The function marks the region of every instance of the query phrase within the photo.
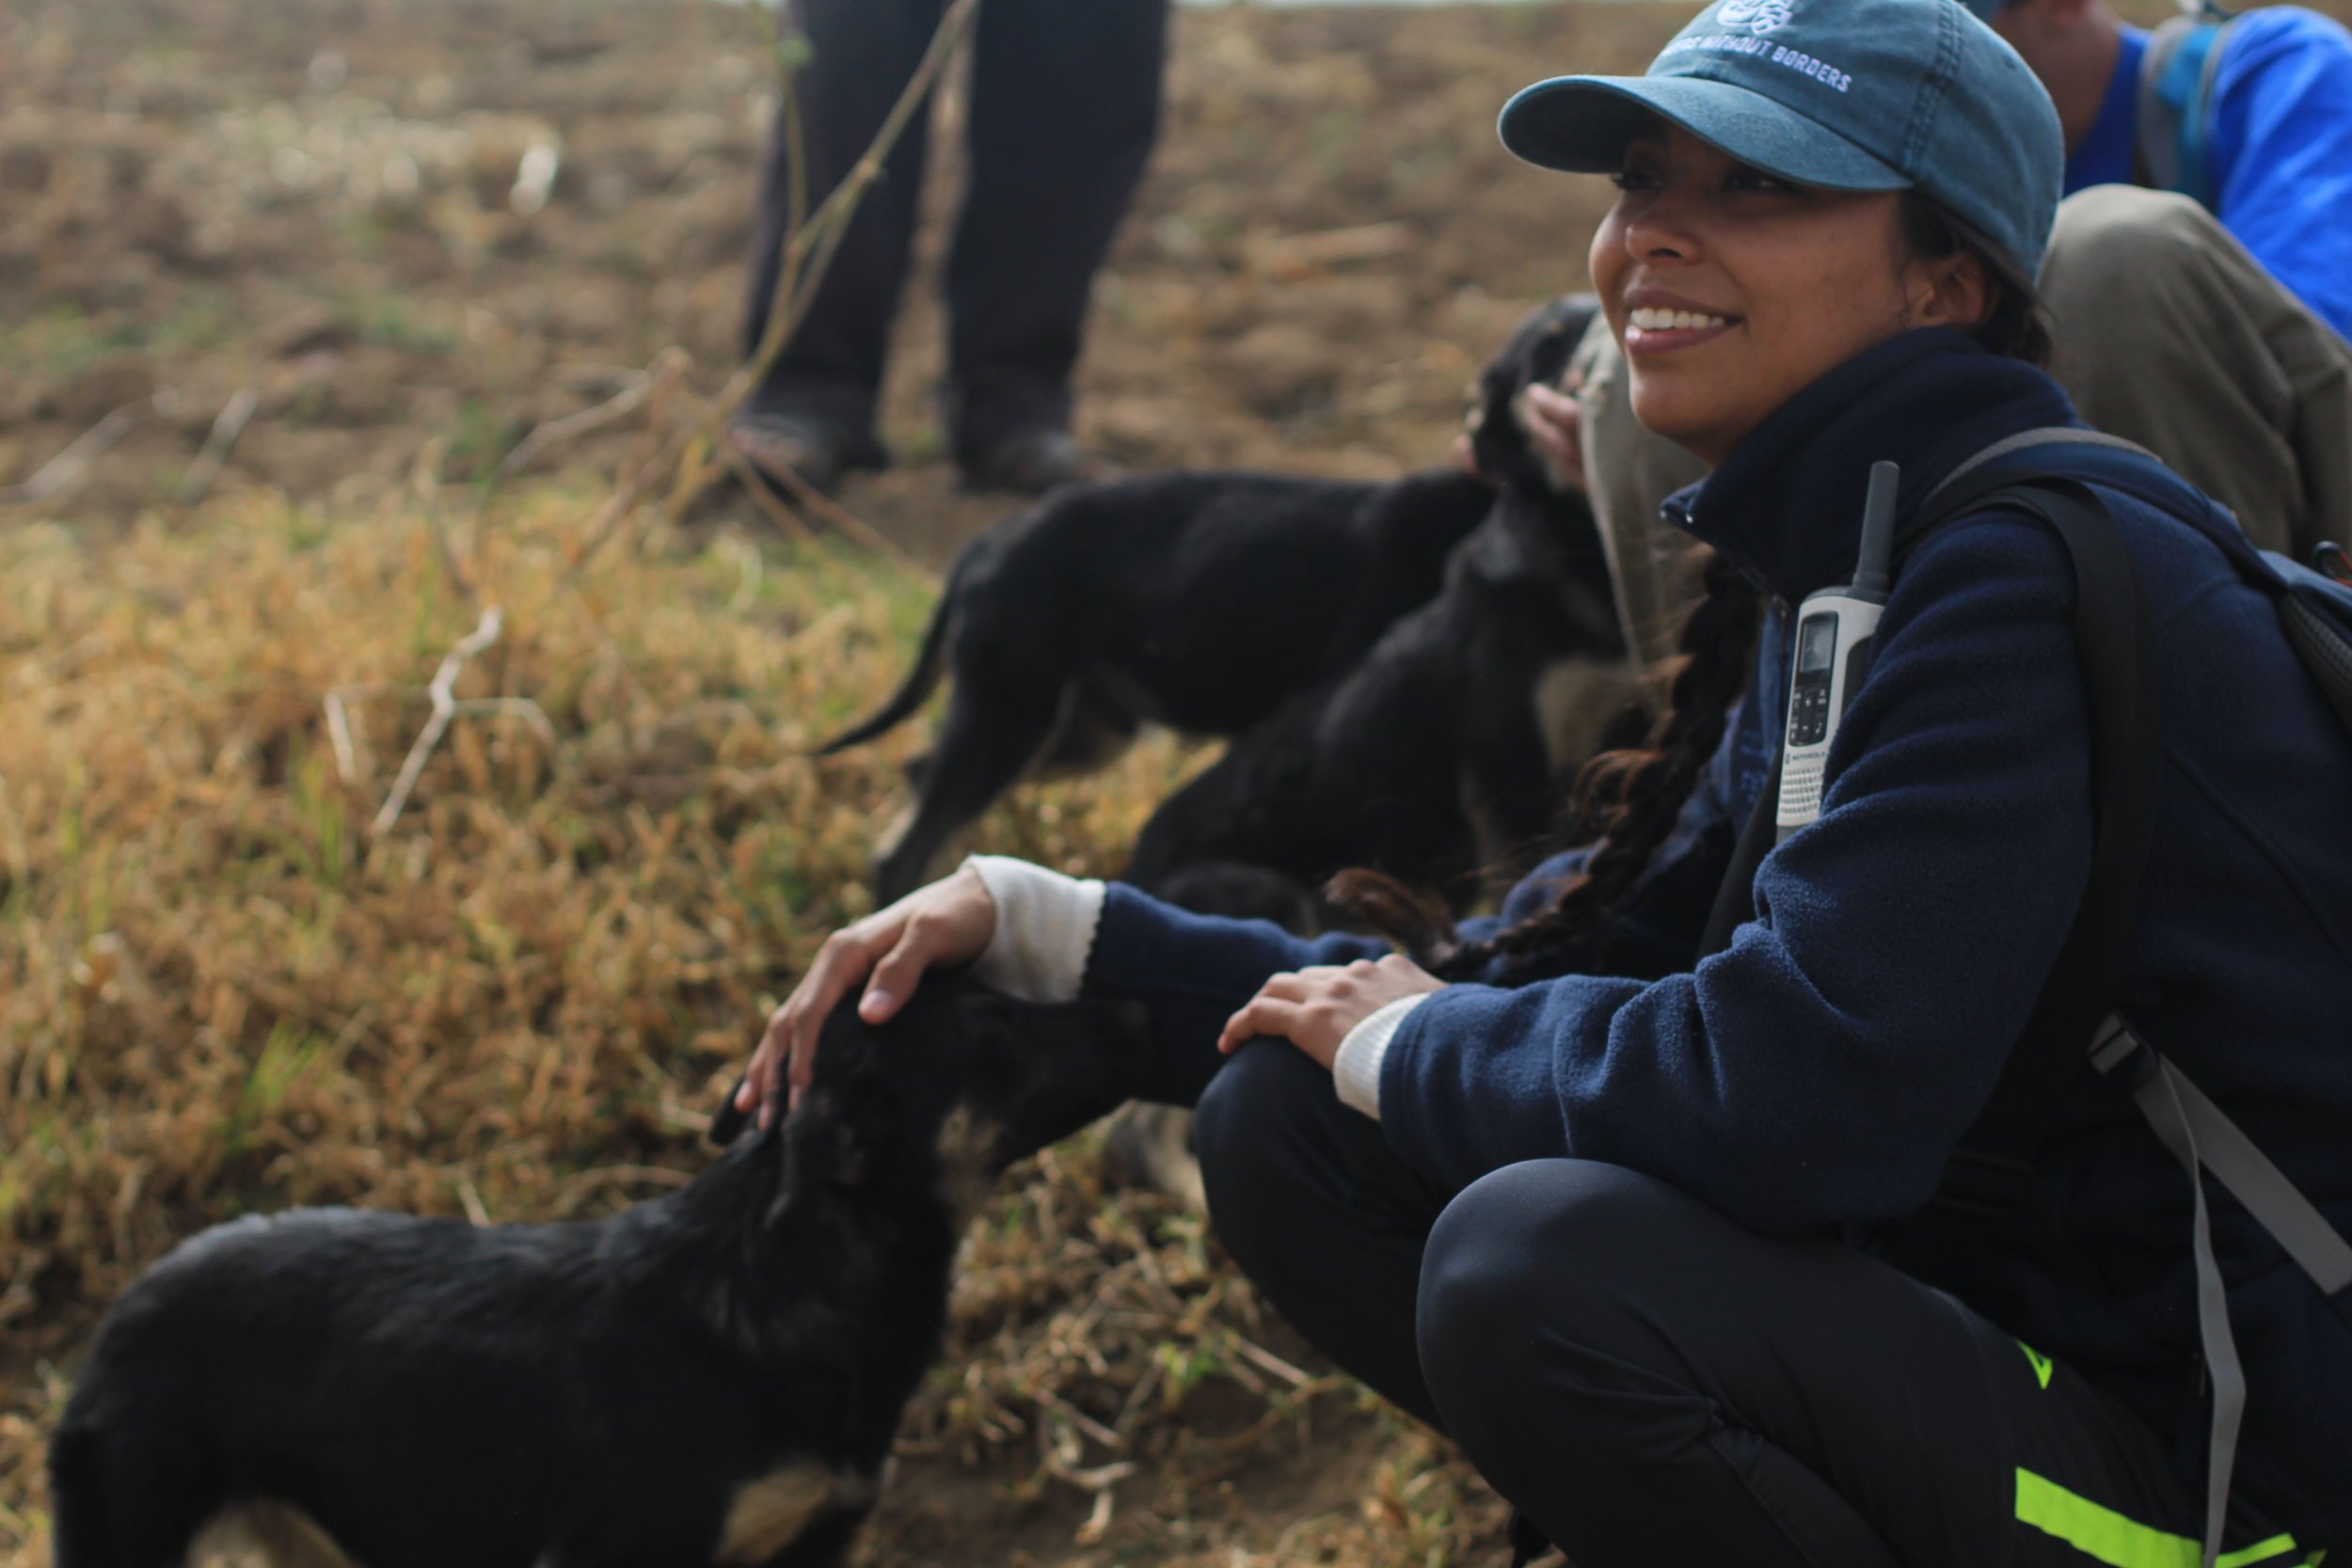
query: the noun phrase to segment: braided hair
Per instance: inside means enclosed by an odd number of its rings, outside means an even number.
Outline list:
[[[1562,884],[1549,906],[1479,942],[1459,942],[1444,906],[1379,873],[1352,869],[1332,879],[1326,897],[1398,942],[1422,968],[1449,982],[1478,977],[1501,958],[1505,982],[1518,984],[1604,964],[1613,921],[1668,834],[1722,738],[1730,709],[1745,688],[1761,621],[1761,595],[1724,557],[1703,549],[1705,594],[1679,629],[1677,657],[1667,665],[1668,705],[1638,746],[1601,752],[1583,767],[1574,784],[1564,839],[1595,845],[1581,873]],[[1984,270],[1989,306],[1968,335],[1998,354],[2045,366],[2052,349],[2047,319],[2030,277],[1979,232],[1916,190],[1903,192],[1899,215],[1903,241],[1913,254],[1935,260],[1964,252]]]
[[[1442,907],[1378,873],[1355,869],[1335,877],[1326,895],[1401,942],[1414,960],[1443,980],[1470,979],[1500,958],[1518,983],[1588,965],[1597,947],[1605,948],[1613,913],[1645,870],[1722,739],[1729,710],[1745,687],[1760,621],[1761,596],[1726,558],[1703,549],[1705,594],[1681,626],[1677,657],[1664,667],[1669,701],[1638,746],[1600,752],[1579,771],[1567,814],[1568,838],[1596,843],[1581,872],[1563,884],[1549,906],[1480,942],[1456,942]]]

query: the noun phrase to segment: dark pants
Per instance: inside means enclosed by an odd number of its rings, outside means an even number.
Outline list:
[[[948,265],[950,422],[960,456],[975,455],[1017,430],[1069,423],[1070,389],[1090,284],[1144,168],[1157,128],[1168,0],[985,0],[974,24],[968,182]],[[808,313],[753,399],[754,409],[822,418],[870,436],[889,332],[907,272],[927,145],[928,113],[918,113],[890,153],[882,179],[869,188]],[[792,13],[814,53],[797,80],[813,210],[863,156],[936,31],[946,0],[793,0]],[[789,211],[788,168],[780,117],[765,162],[750,284],[747,355],[764,335]]]
[[[2142,1568],[2196,1568],[2201,1490],[2176,1479],[2169,1448],[2117,1402],[1940,1292],[1844,1245],[1759,1238],[1662,1183],[1622,1168],[1564,1158],[1511,1165],[1448,1194],[1406,1168],[1375,1123],[1338,1102],[1328,1073],[1284,1042],[1246,1045],[1200,1094],[1195,1135],[1214,1222],[1224,1245],[1279,1310],[1345,1370],[1457,1440],[1486,1480],[1580,1568],[1994,1568],[2108,1562]],[[2239,1499],[2228,1543],[2243,1562],[2285,1565],[2304,1557]]]

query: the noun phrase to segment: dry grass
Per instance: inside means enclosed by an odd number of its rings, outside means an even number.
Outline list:
[[[238,499],[99,546],[38,520],[0,529],[0,1562],[45,1560],[40,1447],[94,1314],[176,1238],[244,1211],[338,1202],[505,1221],[596,1214],[675,1182],[705,1159],[696,1136],[765,1013],[826,929],[866,909],[859,870],[875,826],[897,802],[898,752],[884,747],[818,764],[800,752],[894,683],[929,593],[895,569],[820,546],[762,550],[737,537],[666,536],[581,557],[594,495],[545,487],[511,496],[446,555],[421,511],[331,518],[286,502]],[[1109,1194],[1084,1141],[1027,1167],[975,1234],[952,1354],[909,1418],[910,1465],[981,1468],[1012,1511],[1050,1485],[1089,1516],[1078,1537],[1136,1544],[1127,1560],[1178,1560],[1151,1544],[1195,1515],[1186,1482],[1327,1411],[1363,1426],[1339,1379],[1292,1369],[1241,1281],[1215,1259],[1197,1226],[1152,1197]],[[1369,1509],[1346,1507],[1279,1546],[1286,1559],[1433,1561],[1493,1531],[1491,1508],[1462,1509],[1462,1478],[1400,1428],[1383,1437]],[[1076,870],[1102,871],[1188,760],[1161,743],[1089,782],[1026,792],[982,825],[982,844]],[[426,711],[420,689],[488,604],[504,609],[503,635],[465,668],[457,696],[531,698],[553,723],[552,744],[516,718],[459,717],[388,832],[367,831]],[[324,714],[339,689],[352,717],[347,777]],[[1219,1389],[1215,1443],[1194,1441],[1207,1386]]]

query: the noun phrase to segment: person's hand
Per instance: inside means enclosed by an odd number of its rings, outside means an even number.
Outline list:
[[[1391,955],[1376,960],[1359,960],[1344,966],[1315,967],[1272,976],[1253,999],[1229,1019],[1216,1044],[1220,1053],[1230,1053],[1251,1037],[1266,1035],[1289,1039],[1328,1070],[1343,1039],[1356,1025],[1386,1005],[1405,997],[1442,989],[1444,983],[1402,956]]]
[[[1522,394],[1522,406],[1529,440],[1556,486],[1584,490],[1587,483],[1581,443],[1581,404],[1573,392],[1540,384],[1531,384]]]
[[[1491,487],[1495,482],[1480,468],[1472,436],[1467,430],[1455,433],[1450,449],[1452,460],[1459,470],[1469,476],[1486,483]]]
[[[871,1025],[885,1022],[902,1006],[928,968],[960,966],[979,958],[994,933],[997,910],[979,876],[967,866],[827,937],[811,967],[770,1020],[735,1101],[739,1110],[757,1112],[764,1129],[772,1117],[771,1092],[781,1072],[795,1103],[812,1081],[819,1031],[846,993],[864,983],[858,1016]]]

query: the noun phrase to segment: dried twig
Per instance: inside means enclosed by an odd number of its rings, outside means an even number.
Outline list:
[[[758,383],[808,308],[867,188],[883,175],[885,160],[941,75],[976,11],[978,0],[956,0],[944,16],[924,55],[860,161],[804,223],[787,234],[766,327],[755,352],[731,378],[716,402],[729,414]]]
[[[900,546],[811,485],[803,476],[786,467],[775,471],[775,476],[792,494],[795,502],[840,531],[852,535],[878,551],[890,556],[927,583],[936,586],[938,579],[935,573]],[[732,459],[749,466],[729,443],[726,449]]]
[[[493,470],[485,492],[525,469],[549,450],[612,425],[635,413],[662,388],[683,376],[689,357],[675,344],[661,350],[646,369],[636,373],[621,391],[597,404],[535,426]]]
[[[347,784],[356,783],[359,775],[357,752],[342,695],[340,690],[330,689],[323,701],[332,748],[341,780]]]
[[[723,434],[724,424],[756,388],[806,312],[866,189],[883,175],[887,156],[930,95],[970,24],[979,0],[955,0],[865,154],[814,213],[807,213],[806,171],[794,77],[804,55],[779,30],[775,47],[789,181],[789,217],[762,339],[712,399],[702,402],[688,423],[668,433],[649,460],[631,470],[589,522],[584,543],[566,566],[564,583],[571,586],[661,476],[679,472],[691,455],[707,445],[725,449],[728,466],[757,497],[760,487]],[[520,469],[553,443],[619,420],[671,385],[683,391],[682,376],[663,378],[658,371],[675,347],[666,349],[638,380],[603,406],[534,430],[501,464],[483,491],[483,500],[499,479]],[[840,530],[930,578],[933,575],[876,530],[788,473],[780,477],[801,506]],[[680,512],[707,482],[707,475],[685,475],[673,504]],[[803,520],[776,518],[789,532],[807,534]]]
[[[667,1167],[637,1164],[622,1164],[595,1168],[582,1172],[569,1180],[561,1190],[551,1211],[558,1217],[565,1217],[577,1212],[588,1196],[600,1187],[612,1184],[640,1183],[673,1188],[685,1185],[693,1179],[690,1174]]]
[[[1238,1334],[1232,1334],[1231,1338],[1233,1349],[1246,1359],[1295,1387],[1302,1387],[1314,1381],[1311,1375]]]
[[[1115,1451],[1123,1448],[1125,1440],[1122,1434],[1105,1426],[1050,1390],[1039,1387],[1032,1395],[1041,1408],[1059,1418],[1098,1444]]]
[[[622,485],[598,511],[589,525],[586,540],[569,561],[563,579],[569,587],[617,531],[621,520],[628,514],[647,487],[663,472],[675,466],[694,433],[691,429],[674,432],[659,448],[653,456],[630,473]]]
[[[250,386],[241,388],[230,397],[215,420],[204,444],[177,488],[174,499],[183,506],[193,505],[203,498],[223,469],[229,455],[259,406],[259,391]]]
[[[20,484],[0,493],[0,502],[35,504],[52,498],[82,478],[97,459],[122,438],[135,423],[137,404],[128,404],[113,410]]]
[[[440,473],[451,444],[447,437],[436,436],[424,442],[411,467],[407,483],[435,546],[447,579],[469,609],[480,607],[478,594],[457,553],[448,530],[441,503],[442,486]]]
[[[747,614],[756,602],[762,581],[764,568],[761,554],[757,548],[739,537],[729,533],[723,546],[735,560],[739,573],[739,582],[727,607],[729,617],[739,619]]]
[[[887,156],[933,88],[967,28],[979,0],[955,0],[943,17],[924,55],[859,162],[808,218],[787,228],[761,341],[698,417],[689,436],[722,439],[722,429],[765,377],[787,340],[805,316],[867,189],[884,175]],[[862,520],[823,498],[787,470],[780,476],[802,505],[849,533],[922,572],[921,564]],[[778,48],[784,113],[797,119],[797,101],[791,79],[797,62],[789,50]],[[787,126],[787,151],[796,145]]]
[[[494,606],[485,610],[475,629],[453,647],[443,659],[426,692],[434,709],[406,757],[383,805],[370,826],[370,835],[381,835],[396,821],[434,750],[453,721],[461,714],[504,714],[527,720],[550,746],[557,741],[553,728],[536,703],[525,698],[483,699],[460,703],[453,697],[453,685],[466,663],[496,642],[502,630],[502,610]]]
[[[792,12],[781,4],[771,8],[771,44],[778,83],[778,124],[785,146],[787,180],[787,234],[803,229],[807,218],[808,184],[804,128],[799,113],[798,72],[810,55],[804,37],[788,31]]]
[[[763,470],[759,470],[731,443],[723,443],[723,461],[735,474],[744,490],[768,517],[785,533],[803,542],[812,542],[816,536],[804,519],[775,498],[763,478]]]

